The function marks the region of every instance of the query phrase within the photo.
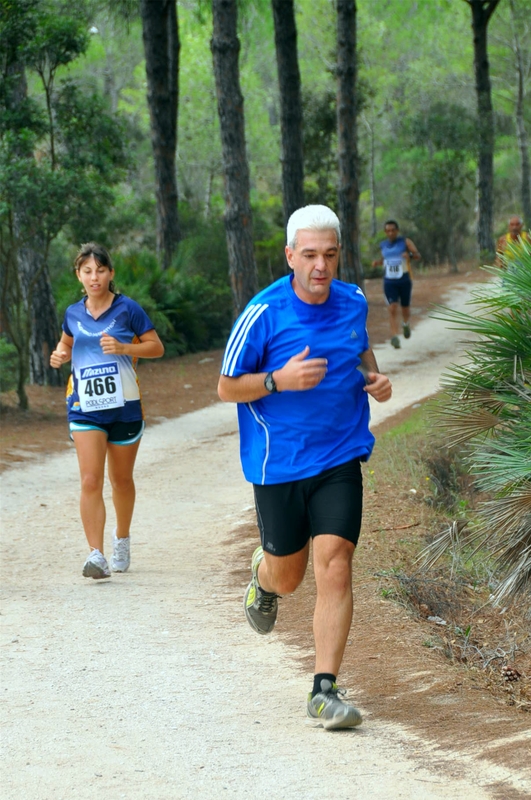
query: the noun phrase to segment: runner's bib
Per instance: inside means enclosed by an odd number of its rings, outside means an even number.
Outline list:
[[[404,273],[403,270],[403,260],[404,260],[401,256],[398,260],[397,258],[391,259],[384,259],[385,277],[388,279],[398,279],[402,277]]]
[[[78,379],[78,392],[81,410],[85,413],[100,411],[122,407],[125,403],[119,367],[117,362],[105,362],[105,363],[81,367]]]

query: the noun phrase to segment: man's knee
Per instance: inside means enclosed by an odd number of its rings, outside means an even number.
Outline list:
[[[273,586],[273,590],[280,595],[284,595],[293,593],[301,583],[304,577],[306,566],[306,562],[298,559],[290,563],[285,561],[282,557],[276,557],[268,556],[266,552],[264,565],[267,571],[267,575],[268,583]]]
[[[328,543],[322,547],[314,548],[314,566],[316,579],[318,587],[333,589],[337,591],[344,591],[351,585],[352,575],[352,560],[355,547],[349,540],[339,539],[331,547]]]

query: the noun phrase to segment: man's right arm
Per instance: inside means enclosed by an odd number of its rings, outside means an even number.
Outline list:
[[[266,373],[258,373],[254,374],[246,374],[236,377],[220,376],[218,384],[218,396],[224,402],[230,402],[243,403],[252,402],[268,395],[269,393],[264,384]]]
[[[307,345],[304,350],[294,356],[280,369],[273,371],[273,375],[278,391],[305,391],[315,387],[323,380],[327,371],[327,360],[323,358],[308,359],[310,349]],[[249,403],[271,394],[265,387],[264,382],[267,372],[243,374],[237,377],[232,377],[221,375],[218,384],[218,395],[223,402]]]

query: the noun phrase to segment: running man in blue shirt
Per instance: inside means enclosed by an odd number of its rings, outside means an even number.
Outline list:
[[[76,273],[86,296],[66,309],[61,339],[50,357],[51,367],[59,368],[71,359],[72,371],[67,389],[67,409],[70,434],[76,447],[81,479],[80,513],[90,551],[83,567],[83,576],[96,579],[109,578],[111,573],[104,551],[104,532],[106,513],[103,497],[104,469],[107,461],[117,525],[113,535],[113,554],[110,568],[115,572],[125,572],[130,566],[130,527],[135,502],[134,465],[144,428],[144,418],[135,368],[138,358],[157,358],[163,355],[164,348],[149,317],[135,301],[114,291],[114,271],[109,254],[105,248],[95,243],[87,243],[80,249],[75,262]]]
[[[409,321],[410,317],[410,306],[412,287],[412,280],[411,259],[420,260],[421,256],[411,239],[404,237],[400,235],[398,223],[394,220],[388,220],[384,226],[386,237],[380,244],[382,258],[372,262],[373,266],[384,265],[384,293],[388,304],[391,333],[391,344],[396,348],[400,348],[398,305],[400,300],[402,315],[402,326],[404,338],[410,338],[411,332]]]
[[[336,280],[340,249],[339,219],[328,207],[316,205],[297,209],[288,222],[286,255],[292,273],[260,292],[237,319],[227,345],[218,388],[220,399],[238,404],[242,464],[245,476],[253,484],[261,544],[252,557],[252,579],[245,593],[244,608],[250,626],[261,635],[271,632],[276,621],[279,596],[291,593],[300,585],[306,570],[311,539],[317,595],[314,617],[315,661],[314,686],[308,697],[307,712],[327,729],[353,727],[361,723],[360,711],[341,700],[336,682],[352,620],[352,559],[360,532],[362,508],[362,483],[360,462],[368,459],[375,440],[369,430],[368,393],[380,402],[391,398],[391,381],[379,372],[366,332],[367,302],[359,287]]]

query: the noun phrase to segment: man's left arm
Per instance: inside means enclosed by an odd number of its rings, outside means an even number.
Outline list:
[[[363,388],[366,392],[379,402],[384,402],[390,399],[392,394],[392,385],[388,377],[380,373],[378,367],[373,351],[369,349],[360,354],[361,365],[367,376],[367,385]]]
[[[412,240],[406,237],[406,246],[411,258],[415,260],[421,260],[421,255]]]

